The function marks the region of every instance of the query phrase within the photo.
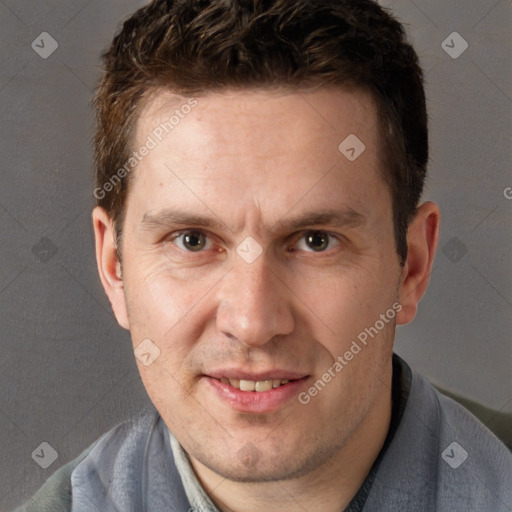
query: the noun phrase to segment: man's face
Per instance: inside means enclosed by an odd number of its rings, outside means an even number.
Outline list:
[[[245,480],[275,480],[296,476],[320,466],[348,442],[389,395],[390,361],[396,320],[376,323],[396,302],[401,273],[395,248],[390,191],[381,176],[376,109],[369,95],[340,89],[326,89],[314,92],[226,92],[197,97],[197,105],[159,142],[156,129],[187,101],[165,92],[158,93],[142,112],[136,131],[135,149],[143,146],[151,135],[157,144],[137,166],[127,201],[122,243],[122,275],[133,347],[148,338],[161,352],[150,366],[137,363],[147,392],[165,421],[192,458],[227,478]],[[228,380],[290,382],[267,391],[244,391]],[[331,368],[331,378],[316,394],[307,392]],[[335,370],[333,364],[351,348],[355,355]],[[371,326],[374,330],[365,345],[357,337]],[[340,151],[340,143],[353,134],[364,144],[364,152],[352,136]],[[258,384],[258,389],[268,389],[268,384]]]

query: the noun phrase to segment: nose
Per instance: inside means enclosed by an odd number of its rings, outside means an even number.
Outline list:
[[[290,292],[268,265],[264,253],[255,262],[247,263],[240,258],[223,281],[218,293],[218,304],[216,320],[218,330],[230,338],[238,340],[242,344],[252,347],[262,346],[277,336],[291,333],[294,328],[294,320],[291,307]]]

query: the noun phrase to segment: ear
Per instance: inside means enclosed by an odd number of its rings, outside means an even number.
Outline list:
[[[92,216],[95,238],[95,248],[98,271],[101,282],[110,302],[117,320],[120,325],[125,329],[129,329],[129,324],[120,262],[117,255],[114,225],[109,216],[104,209],[100,207],[96,207],[93,211]]]
[[[415,216],[408,229],[407,237],[408,253],[402,272],[399,290],[399,301],[403,309],[397,314],[397,324],[405,324],[413,320],[416,314],[418,304],[427,288],[438,242],[440,219],[439,207],[434,202],[426,202],[419,207]]]

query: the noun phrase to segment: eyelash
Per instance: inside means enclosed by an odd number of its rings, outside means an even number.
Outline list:
[[[299,241],[303,240],[307,235],[316,234],[326,234],[329,238],[329,243],[328,248],[322,251],[304,250],[304,252],[321,255],[327,253],[340,245],[344,237],[341,235],[336,235],[323,230],[306,230],[308,231],[301,232],[299,238],[292,234],[294,241],[292,245],[296,245]],[[175,233],[168,238],[167,238],[166,242],[171,242],[173,245],[178,246],[174,242],[183,236],[189,234],[194,234],[203,235],[206,239],[206,243],[211,250],[211,245],[213,242],[212,237],[208,235],[208,233],[198,229],[187,229]],[[192,254],[206,252],[208,248],[198,251],[193,251],[178,247],[179,250]],[[336,242],[336,246],[332,247],[333,242]]]
[[[335,248],[340,245],[341,241],[339,235],[335,235],[323,230],[307,230],[309,231],[302,232],[300,237],[295,241],[295,245],[300,241],[305,241],[305,236],[313,234],[325,234],[329,239],[328,246],[326,250],[320,251],[308,250],[304,250],[304,252],[316,254],[323,254],[327,253]],[[332,247],[333,241],[338,243]]]
[[[167,241],[169,241],[175,245],[176,245],[174,242],[184,235],[191,234],[198,234],[202,235],[207,239],[207,243],[210,242],[210,244],[213,243],[212,238],[206,233],[200,230],[190,229],[186,230],[185,230],[175,233],[168,238]],[[184,252],[188,252],[193,254],[195,252],[184,249],[179,248]],[[202,251],[196,251],[199,252],[205,252],[204,250]]]

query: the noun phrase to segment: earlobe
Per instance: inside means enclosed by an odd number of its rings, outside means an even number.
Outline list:
[[[95,238],[95,249],[98,271],[101,282],[110,302],[117,320],[120,325],[129,330],[129,326],[121,266],[118,256],[113,222],[103,208],[97,206],[93,211],[92,216]]]
[[[407,236],[408,248],[408,253],[406,261],[403,267],[399,291],[399,299],[402,309],[397,316],[397,324],[405,324],[413,320],[416,314],[418,304],[427,289],[438,241],[440,221],[440,214],[438,206],[432,202],[426,202],[419,207],[415,216],[409,227]]]

